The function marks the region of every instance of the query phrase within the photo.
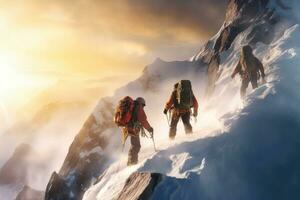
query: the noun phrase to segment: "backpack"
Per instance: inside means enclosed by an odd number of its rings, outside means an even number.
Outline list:
[[[176,104],[178,108],[185,109],[190,109],[193,105],[193,93],[191,83],[191,81],[187,80],[181,80],[179,83],[178,81],[177,88],[175,84],[176,92],[176,100],[177,100]]]
[[[134,101],[131,97],[127,96],[123,98],[119,101],[119,102],[116,108],[116,109],[114,117],[114,121],[117,126],[126,126],[131,121],[133,116],[134,106],[135,105]]]

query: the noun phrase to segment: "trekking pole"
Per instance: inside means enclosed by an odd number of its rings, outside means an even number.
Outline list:
[[[122,144],[122,149],[121,153],[123,154],[124,153],[125,143]]]
[[[165,114],[167,121],[169,127],[170,127],[170,123],[169,119],[168,114]]]
[[[157,150],[155,144],[154,137],[154,133],[153,132],[149,132],[150,136],[148,136],[143,128],[141,128],[141,130],[143,137],[150,138],[152,139],[153,145],[155,152],[157,152]]]
[[[151,134],[151,138],[153,143],[153,146],[156,153],[157,151],[154,139],[154,133],[153,132],[149,133]]]

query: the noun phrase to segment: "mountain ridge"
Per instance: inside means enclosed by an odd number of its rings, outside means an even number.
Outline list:
[[[109,182],[108,178],[96,181],[101,174],[105,176],[105,172],[115,161],[118,153],[110,151],[117,149],[120,144],[120,140],[117,133],[119,130],[115,126],[112,121],[114,106],[119,98],[125,95],[132,94],[136,96],[143,95],[147,99],[152,99],[153,101],[149,108],[156,108],[162,103],[153,99],[157,97],[160,99],[167,96],[161,94],[171,88],[172,84],[179,78],[185,78],[193,80],[194,85],[201,86],[205,85],[210,65],[209,64],[217,56],[221,57],[221,62],[220,69],[214,70],[210,70],[214,73],[222,71],[221,77],[210,84],[216,84],[215,95],[208,101],[212,105],[219,100],[215,109],[217,110],[224,106],[227,100],[232,100],[233,104],[217,115],[220,117],[234,111],[239,104],[238,87],[238,82],[229,82],[229,75],[233,65],[237,62],[239,49],[242,45],[249,44],[256,47],[255,53],[264,59],[264,63],[272,65],[272,61],[279,59],[267,53],[268,46],[273,47],[274,51],[281,46],[277,43],[282,38],[286,39],[287,30],[291,29],[294,24],[277,13],[276,9],[269,7],[272,3],[278,4],[278,1],[272,0],[251,1],[241,0],[230,0],[228,5],[225,22],[218,33],[202,47],[198,54],[192,57],[191,61],[173,62],[171,67],[167,62],[159,60],[155,61],[153,65],[146,67],[141,77],[116,91],[113,97],[102,98],[99,103],[94,112],[88,119],[70,147],[64,163],[59,173],[54,173],[48,184],[46,191],[46,200],[63,199],[67,197],[69,199],[82,199],[85,192],[89,189],[84,198],[89,199],[96,198],[93,194],[100,192],[97,196],[101,193],[101,186],[105,187]],[[262,86],[247,98],[245,110],[249,106],[251,101],[256,102],[260,101],[256,96],[267,98],[272,94],[273,85],[276,81],[272,75],[267,86]],[[214,195],[211,191],[197,193],[198,197],[206,199],[222,199],[221,193],[226,191],[220,190]],[[169,190],[165,193],[154,190],[150,197],[155,199],[155,195],[164,194],[164,199],[172,199],[174,194]],[[65,187],[63,194],[57,192],[61,184],[55,185],[56,182],[64,183]],[[245,190],[244,194],[242,190],[237,196],[226,196],[237,199],[249,193]],[[183,195],[182,199],[190,199],[193,197],[183,192],[179,192],[178,195]],[[80,157],[81,152],[96,152],[86,157]],[[212,154],[216,154],[215,158],[220,158],[224,153],[212,152]],[[205,87],[196,90],[196,94],[202,94]],[[277,69],[268,66],[267,73]],[[199,174],[195,173],[190,173],[194,178],[196,180]],[[228,144],[228,140],[216,139]],[[200,182],[194,182],[196,185],[192,187],[200,186]],[[158,116],[158,111],[150,115],[153,116]],[[215,160],[213,166],[220,167]],[[94,150],[97,146],[101,147],[99,151]],[[228,155],[235,155],[230,153],[231,149],[229,147]],[[102,191],[109,196],[109,191]],[[234,118],[238,116],[242,119],[241,115],[231,116]],[[183,183],[189,185],[188,181],[183,181]],[[219,137],[226,138],[226,134]],[[220,98],[225,102],[219,102]],[[203,122],[207,116],[203,116]],[[297,130],[298,126],[292,126]],[[90,188],[90,186],[96,183],[97,184]],[[262,197],[267,194],[261,193]],[[248,195],[249,199],[254,196]],[[162,183],[163,187],[168,185]],[[272,59],[268,60],[269,55]],[[125,174],[123,178],[128,175],[124,172]],[[168,85],[163,88],[162,85]],[[219,178],[216,178],[214,184]],[[227,120],[229,124],[233,124]],[[202,185],[204,189],[206,185]],[[171,183],[167,181],[164,183]]]

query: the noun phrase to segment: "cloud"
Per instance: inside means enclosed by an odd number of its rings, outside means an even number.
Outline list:
[[[72,6],[65,1],[64,10],[67,10],[72,20],[76,21],[76,27],[80,27],[83,30],[87,30],[88,33],[96,37],[100,35],[105,38],[112,38],[118,42],[126,41],[130,41],[140,45],[146,50],[145,54],[150,54],[154,57],[162,57],[167,60],[178,59],[184,59],[187,55],[192,56],[202,43],[215,33],[216,33],[222,24],[224,18],[227,1],[221,0],[124,0],[97,1],[93,0],[85,1],[72,1]],[[182,52],[186,52],[183,57],[178,51],[179,46]]]
[[[102,1],[89,0],[85,1],[72,1],[72,6],[68,1],[64,1],[64,8],[78,24],[81,28],[89,28],[101,30],[104,33],[113,34],[119,37],[129,39],[133,39],[144,42],[151,48],[154,40],[156,45],[159,43],[193,42],[206,39],[217,31],[221,24],[224,18],[225,12],[226,1],[222,0],[142,0],[118,0]]]
[[[26,14],[19,11],[20,15],[20,19],[23,23],[35,21],[47,21],[53,23],[61,23],[72,27],[77,30],[86,30],[92,36],[113,37],[114,39],[127,40],[133,40],[147,46],[148,48],[152,50],[165,45],[174,45],[178,43],[193,43],[205,40],[217,31],[222,23],[224,18],[227,1],[221,0],[120,0],[101,1],[91,0],[82,1],[78,0],[71,1],[67,0],[42,1],[32,0],[27,0],[26,6],[23,6],[28,12],[26,17],[20,14]],[[36,13],[33,17],[31,13]],[[32,18],[40,18],[37,20]]]
[[[1,45],[0,52],[14,52],[16,59],[25,71],[50,72],[49,76],[56,74],[83,74],[87,76],[96,76],[101,77],[119,75],[138,75],[146,65],[152,62],[157,56],[167,60],[180,60],[187,59],[195,54],[201,44],[219,29],[225,14],[226,1],[222,0],[114,0],[107,1],[89,0],[50,0],[28,0],[20,2],[0,0],[0,39]]]
[[[131,14],[135,19],[143,20],[144,16],[149,20],[153,21],[157,25],[165,26],[165,29],[182,27],[198,33],[205,34],[209,35],[214,33],[216,29],[218,29],[224,17],[225,1],[217,0],[184,0],[186,1],[178,0],[147,0],[143,1],[135,0],[126,0],[130,6]]]

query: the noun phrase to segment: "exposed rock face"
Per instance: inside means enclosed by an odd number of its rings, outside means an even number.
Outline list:
[[[151,199],[151,196],[156,187],[161,181],[163,177],[163,175],[158,173],[133,173],[127,180],[123,189],[120,193],[117,199],[120,200],[146,200]]]
[[[105,164],[107,163],[108,159],[103,152],[107,145],[108,140],[105,136],[107,130],[115,128],[115,126],[111,120],[102,120],[105,119],[112,119],[114,109],[112,103],[106,100],[102,100],[101,102],[106,110],[101,112],[98,120],[96,115],[92,114],[87,120],[69,148],[69,151],[61,168],[59,173],[54,172],[47,186],[45,198],[47,200],[81,199],[84,192],[92,183],[93,178],[97,178],[104,170]]]
[[[0,172],[0,184],[26,184],[27,182],[27,174],[28,164],[27,157],[32,151],[31,146],[26,144],[20,144],[16,149],[12,156],[5,164],[1,169]]]
[[[264,11],[266,7],[270,0],[258,0],[254,1],[244,0],[230,0],[228,6],[226,13],[225,24],[230,25],[228,24],[234,23],[238,24],[239,23],[248,23],[255,18]]]
[[[35,190],[31,188],[28,186],[24,186],[22,190],[17,196],[15,200],[43,200],[44,198],[44,192]]]
[[[242,0],[230,0],[227,8],[225,21],[219,33],[205,44],[200,51],[197,56],[195,56],[193,60],[200,60],[207,64],[211,63],[215,59],[216,55],[220,55],[225,52],[231,48],[232,44],[239,34],[249,29],[246,39],[245,44],[249,44],[253,46],[259,42],[267,44],[270,44],[274,38],[276,32],[281,32],[275,29],[278,24],[283,21],[279,15],[275,11],[275,10],[268,7],[269,3],[274,1],[276,3],[283,9],[288,9],[290,8],[281,2],[283,1],[259,0],[254,1]],[[215,82],[208,82],[208,90],[214,87]],[[290,24],[285,24],[280,26],[287,28]],[[208,76],[216,76],[210,74],[210,70],[208,70]],[[214,74],[216,72],[212,70]]]
[[[259,0],[255,1],[241,0],[230,0],[227,8],[225,21],[222,28],[217,35],[204,46],[205,49],[202,49],[196,58],[202,60],[208,64],[215,53],[219,53],[223,52],[227,50],[231,47],[232,42],[234,41],[238,34],[250,27],[252,25],[258,24],[259,27],[261,27],[261,21],[265,25],[264,29],[270,24],[275,25],[273,24],[279,21],[275,19],[272,10],[268,10],[267,6],[269,1],[270,0]],[[258,33],[261,37],[256,36],[256,42],[260,41],[263,42],[268,43],[270,42],[263,37],[271,38],[267,33],[272,33],[267,28],[264,33],[260,31],[254,30],[254,33]],[[258,28],[256,29],[263,30],[262,28]]]
[[[65,181],[55,172],[54,171],[47,186],[46,190],[45,199],[54,199],[56,200],[69,199],[69,196],[71,192],[70,188],[67,186]]]

